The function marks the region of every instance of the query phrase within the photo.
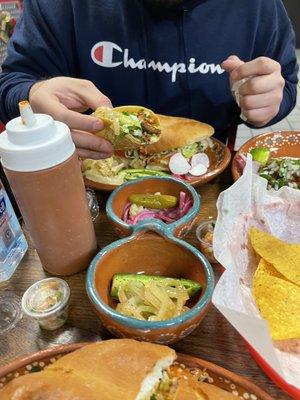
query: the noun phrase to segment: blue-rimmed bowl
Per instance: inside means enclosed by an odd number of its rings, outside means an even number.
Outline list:
[[[128,182],[122,185],[113,191],[108,200],[106,206],[106,210],[108,217],[111,221],[118,235],[122,237],[130,235],[133,231],[133,225],[128,224],[122,220],[124,208],[128,201],[129,196],[133,194],[141,194],[148,193],[153,194],[159,192],[162,194],[166,194],[176,196],[178,199],[180,192],[184,192],[193,200],[193,205],[186,215],[170,225],[160,221],[163,226],[176,237],[184,237],[191,229],[196,220],[198,214],[200,210],[200,196],[192,186],[187,183],[171,177],[150,177]],[[142,222],[137,224],[138,227]]]
[[[134,339],[166,344],[174,343],[191,333],[199,324],[209,309],[214,287],[214,279],[212,269],[206,258],[195,248],[189,244],[173,236],[158,221],[153,220],[135,227],[131,236],[117,241],[109,245],[99,252],[90,265],[87,275],[87,293],[103,325],[113,334],[118,337],[129,337]],[[140,273],[190,279],[201,283],[202,291],[192,302],[190,310],[175,318],[162,321],[144,321],[125,316],[115,310],[116,303],[110,296],[111,283],[113,276],[118,273]]]

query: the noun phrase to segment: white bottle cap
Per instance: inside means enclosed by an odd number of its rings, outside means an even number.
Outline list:
[[[2,165],[9,170],[24,172],[37,171],[50,168],[63,162],[69,158],[75,152],[75,147],[68,126],[58,121],[54,121],[52,117],[44,114],[34,114],[28,102],[24,101],[19,104],[21,116],[10,121],[6,126],[6,131],[0,134],[0,153]]]

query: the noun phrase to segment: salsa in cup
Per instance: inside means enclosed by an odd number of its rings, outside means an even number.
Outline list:
[[[205,256],[211,263],[215,263],[219,262],[215,259],[213,251],[213,234],[216,221],[214,220],[210,220],[202,222],[198,227],[197,226],[196,233],[197,238],[199,241],[199,246],[201,251]]]
[[[62,326],[66,321],[68,317],[69,300],[70,296],[70,290],[68,285],[63,279],[52,277],[54,278],[48,278],[37,282],[27,289],[22,298],[22,307],[25,314],[37,320],[41,328],[48,330],[54,330]]]

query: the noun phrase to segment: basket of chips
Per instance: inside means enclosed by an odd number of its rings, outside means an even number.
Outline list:
[[[234,185],[222,193],[218,200],[218,217],[214,232],[214,255],[226,270],[217,285],[213,297],[213,303],[245,339],[252,354],[255,359],[275,383],[295,398],[300,398],[300,191],[289,187],[284,187],[277,191],[268,191],[266,180],[252,173],[252,159],[249,155],[244,174]]]

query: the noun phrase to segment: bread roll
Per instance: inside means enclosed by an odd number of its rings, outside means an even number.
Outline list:
[[[196,376],[191,373],[188,368],[183,368],[181,364],[173,364],[176,357],[175,351],[166,346],[137,341],[129,339],[113,339],[88,345],[64,356],[40,372],[28,374],[17,378],[8,383],[0,392],[0,400],[150,400],[155,388],[159,399],[164,398],[175,400],[233,400],[237,398],[232,394],[210,384],[199,382]],[[167,396],[159,385],[160,380],[163,376],[163,371],[168,368],[168,378],[172,383]]]
[[[212,136],[214,132],[213,126],[191,119],[161,115],[158,115],[161,128],[161,134],[158,142],[146,146],[143,150],[146,154],[152,154],[183,147],[197,142],[204,138]]]
[[[167,347],[154,344],[127,339],[113,339],[88,345],[61,358],[41,372],[25,375],[10,382],[0,393],[1,400],[110,400],[114,399],[129,400],[143,400],[148,398],[162,376],[162,371],[172,364],[176,357],[175,351]]]

